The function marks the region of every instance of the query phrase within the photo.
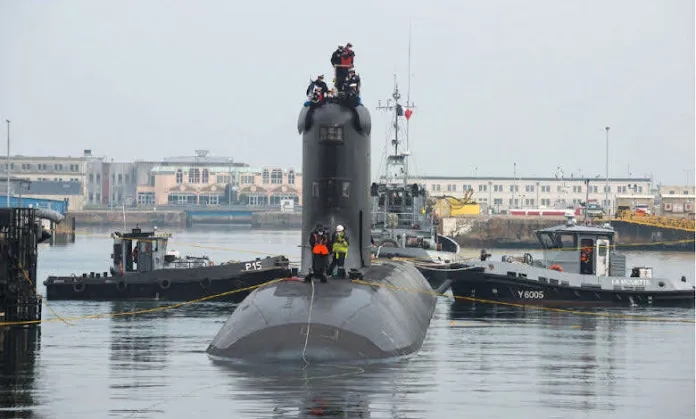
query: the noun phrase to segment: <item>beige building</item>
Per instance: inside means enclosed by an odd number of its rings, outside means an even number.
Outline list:
[[[544,208],[560,208],[577,207],[587,199],[594,200],[604,207],[614,208],[617,196],[623,194],[650,194],[651,178],[610,178],[608,182],[608,192],[604,193],[607,182],[603,179],[593,179],[542,177],[521,177],[517,178],[499,177],[450,177],[426,176],[420,178],[421,183],[425,186],[431,196],[447,195],[462,199],[469,189],[473,191],[472,199],[482,205],[482,210],[491,209],[493,213],[501,213],[513,209]]]
[[[302,178],[300,173],[292,168],[266,167],[259,169],[254,169],[245,164],[235,163],[229,158],[208,157],[206,150],[199,150],[197,156],[192,158],[181,157],[168,159],[159,165],[148,167],[147,183],[138,185],[137,190],[137,204],[142,207],[161,206],[220,206],[237,204],[256,206],[279,206],[282,199],[291,199],[297,204],[301,204],[302,188]],[[144,172],[139,175],[144,178]]]
[[[79,204],[73,203],[78,201],[73,194],[70,205],[71,209],[81,209],[85,206],[100,207],[119,205],[125,202],[127,206],[135,200],[135,190],[136,182],[132,163],[120,163],[109,161],[104,157],[93,156],[91,150],[84,150],[83,155],[78,157],[42,156],[32,156],[16,155],[10,157],[10,171],[13,176],[35,182],[54,182],[58,185],[66,182],[79,185],[80,193],[82,197]],[[3,162],[0,166],[0,171],[5,171],[7,164]],[[73,206],[78,204],[79,208]]]

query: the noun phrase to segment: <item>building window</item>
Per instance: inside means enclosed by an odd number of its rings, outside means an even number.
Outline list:
[[[241,178],[241,183],[244,184],[254,184],[254,175],[242,175]]]
[[[176,174],[176,183],[178,184],[182,184],[183,182],[183,173],[182,169],[177,169]]]
[[[202,183],[207,184],[209,180],[209,173],[208,169],[203,169],[202,172]]]
[[[519,186],[517,185],[510,185],[509,191],[512,192],[519,192]]]
[[[118,183],[120,186],[123,182],[123,178],[122,174],[119,173],[118,176]]]
[[[441,189],[439,184],[432,184],[431,187],[432,191],[437,192],[439,192]]]
[[[139,192],[137,195],[137,204],[140,205],[154,205],[155,201],[155,196],[154,192]]]
[[[221,184],[227,184],[231,183],[231,175],[217,175],[216,178],[216,183]]]
[[[195,205],[197,202],[197,198],[195,194],[191,193],[171,193],[168,197],[168,204],[173,205]]]
[[[288,184],[295,184],[295,174],[294,170],[289,170],[288,175]]]
[[[219,205],[221,195],[217,194],[212,194],[208,195],[200,195],[199,200],[199,204],[202,205]]]
[[[541,192],[551,192],[551,186],[549,185],[542,185],[541,188]]]
[[[197,168],[191,168],[190,170],[189,168],[188,179],[188,183],[200,183],[200,170]]]
[[[274,169],[271,173],[271,183],[274,184],[282,184],[282,171],[279,169]]]
[[[149,174],[148,177],[148,185],[154,187],[155,185],[155,175],[151,174]],[[179,177],[179,173],[177,173],[177,180],[180,178]],[[178,182],[176,183],[181,183],[179,182],[177,181]]]
[[[487,185],[483,185],[482,184],[478,185],[478,191],[480,191],[478,192],[487,191]]]
[[[611,192],[611,187],[607,185],[605,185],[604,188],[604,192],[609,193]]]
[[[594,193],[598,193],[598,187],[596,186],[592,186],[592,192]]]
[[[269,173],[268,169],[263,169],[262,176],[262,183],[264,184],[268,184],[269,182]]]
[[[54,164],[54,169],[57,171],[62,171],[63,169],[63,165],[61,164]]]
[[[94,177],[92,173],[90,173],[88,177],[88,181],[91,185],[93,183],[94,179]]]

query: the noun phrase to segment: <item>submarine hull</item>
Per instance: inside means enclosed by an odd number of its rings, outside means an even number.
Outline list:
[[[207,352],[214,357],[253,363],[269,363],[294,361],[314,363],[346,363],[384,360],[406,356],[420,349],[434,311],[436,299],[423,275],[411,264],[404,262],[386,262],[361,270],[362,281],[379,285],[370,285],[349,280],[333,280],[327,283],[316,282],[312,285],[299,280],[286,280],[255,290],[240,304],[208,347]]]

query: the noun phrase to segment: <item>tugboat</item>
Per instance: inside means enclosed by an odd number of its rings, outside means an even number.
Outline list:
[[[274,279],[291,276],[289,260],[283,256],[269,257],[240,262],[232,261],[216,265],[207,257],[179,257],[177,252],[167,252],[167,244],[171,235],[154,232],[144,232],[138,227],[127,233],[114,232],[111,236],[114,240],[111,258],[112,264],[109,271],[84,273],[80,276],[50,276],[43,282],[47,289],[47,298],[53,300],[155,300],[186,301],[257,285]],[[246,291],[222,296],[221,300],[241,301],[250,292]]]
[[[694,306],[696,292],[693,284],[688,283],[685,276],[678,279],[653,277],[652,267],[632,267],[630,276],[626,277],[626,256],[613,251],[615,232],[608,223],[600,226],[588,225],[578,225],[574,215],[567,213],[565,224],[535,231],[543,252],[543,260],[535,260],[528,252],[521,258],[503,256],[501,261],[488,261],[491,255],[482,250],[479,262],[468,263],[467,268],[460,270],[452,281],[451,288],[454,296],[471,297],[482,299],[539,305],[594,305],[643,306]]]

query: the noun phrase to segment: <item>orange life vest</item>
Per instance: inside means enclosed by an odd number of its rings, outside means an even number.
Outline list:
[[[314,232],[314,241],[313,254],[322,255],[328,255],[329,253],[327,245],[328,243],[326,235],[320,236]]]

